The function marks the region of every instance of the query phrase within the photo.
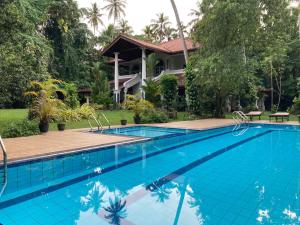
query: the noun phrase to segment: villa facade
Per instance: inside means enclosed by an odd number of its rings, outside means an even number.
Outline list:
[[[119,35],[113,42],[103,49],[102,55],[114,59],[109,62],[114,65],[114,79],[112,83],[114,91],[115,101],[119,103],[125,98],[126,94],[135,94],[139,92],[144,96],[141,87],[145,84],[145,80],[150,77],[157,82],[163,74],[173,74],[178,76],[179,84],[179,88],[184,89],[184,73],[185,63],[181,39],[172,40],[158,44],[143,41],[133,37],[123,35]],[[147,56],[151,54],[155,52],[158,62],[153,70],[153,74],[147,74]],[[198,48],[190,39],[186,39],[186,44],[189,52],[196,50]]]

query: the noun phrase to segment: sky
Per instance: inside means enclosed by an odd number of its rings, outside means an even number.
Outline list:
[[[168,16],[174,27],[176,26],[176,21],[173,10],[170,0],[127,0],[126,14],[125,18],[133,28],[135,34],[141,34],[143,28],[147,25],[151,24],[151,19],[156,19],[156,14],[162,12]],[[181,21],[183,21],[185,25],[193,18],[189,14],[191,10],[196,8],[196,4],[198,0],[175,0],[179,13]],[[77,0],[79,7],[90,7],[92,3],[96,2],[99,7],[102,8],[106,5],[104,0]],[[104,24],[113,23],[114,20],[108,21],[107,16],[107,12],[103,11],[104,14],[103,19]]]

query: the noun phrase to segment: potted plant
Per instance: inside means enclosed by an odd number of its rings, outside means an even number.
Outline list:
[[[127,124],[127,119],[125,117],[125,113],[123,108],[121,111],[121,117],[120,121],[121,125],[126,126]]]
[[[141,122],[141,115],[144,110],[148,109],[152,109],[154,108],[153,104],[148,101],[143,99],[136,95],[127,95],[126,102],[125,100],[124,106],[126,109],[131,110],[134,112],[134,117],[133,117],[135,124],[140,124]]]
[[[79,117],[76,110],[70,109],[59,109],[56,114],[55,116],[55,120],[57,123],[57,127],[59,131],[64,131],[65,129],[66,123],[70,121],[79,121]]]
[[[64,90],[59,87],[61,81],[53,79],[48,80],[43,82],[32,81],[31,84],[30,91],[25,92],[25,96],[29,96],[33,98],[33,104],[30,109],[30,113],[35,116],[33,117],[39,119],[39,128],[42,133],[48,132],[49,128],[49,123],[54,117],[59,106],[64,105],[62,101],[57,98],[57,94],[58,92],[65,96],[66,94]]]

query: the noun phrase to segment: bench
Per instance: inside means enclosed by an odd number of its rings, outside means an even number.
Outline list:
[[[276,120],[276,122],[278,122],[278,118],[281,118],[282,122],[283,122],[285,118],[288,122],[289,120],[289,115],[290,115],[289,113],[281,112],[276,112],[278,113],[271,114],[269,115],[269,119],[271,122],[272,118],[275,118]]]

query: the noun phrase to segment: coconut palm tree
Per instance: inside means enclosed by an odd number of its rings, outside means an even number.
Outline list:
[[[127,2],[126,4],[126,0],[104,0],[108,3],[107,4],[103,9],[107,10],[108,12],[108,17],[110,20],[113,16],[114,22],[114,26],[115,24],[115,22],[120,19],[121,15],[125,16],[125,9]]]
[[[124,34],[132,35],[131,34],[133,33],[133,29],[132,28],[129,24],[127,20],[122,19],[122,20],[119,21],[117,29],[119,33]]]
[[[117,30],[113,24],[110,24],[106,29],[102,31],[98,39],[99,45],[100,43],[101,47],[103,47],[108,44],[112,42],[117,35]]]
[[[88,20],[88,23],[93,27],[94,31],[94,36],[97,29],[98,31],[98,28],[99,24],[103,25],[103,22],[101,18],[104,15],[100,13],[100,9],[98,7],[96,3],[92,3],[92,7],[87,9],[86,12],[86,16]]]
[[[197,4],[196,9],[191,9],[191,11],[189,15],[190,16],[194,17],[193,18],[188,24],[188,26],[191,26],[193,28],[196,24],[201,18],[202,16],[201,4],[198,0]]]
[[[153,30],[156,35],[159,42],[162,42],[165,38],[165,33],[168,26],[169,25],[170,25],[169,17],[164,15],[164,13],[160,13],[158,14],[157,15],[157,19],[154,19],[150,22],[152,22],[152,26]]]
[[[146,39],[150,41],[154,41],[155,39],[155,35],[153,30],[151,26],[149,25],[147,25],[143,30],[144,35]]]
[[[186,65],[188,62],[188,54],[187,47],[184,36],[182,27],[181,22],[180,20],[178,11],[174,0],[170,0],[175,14],[176,19],[179,32],[180,36],[180,37],[182,40],[182,44],[184,55]]]

